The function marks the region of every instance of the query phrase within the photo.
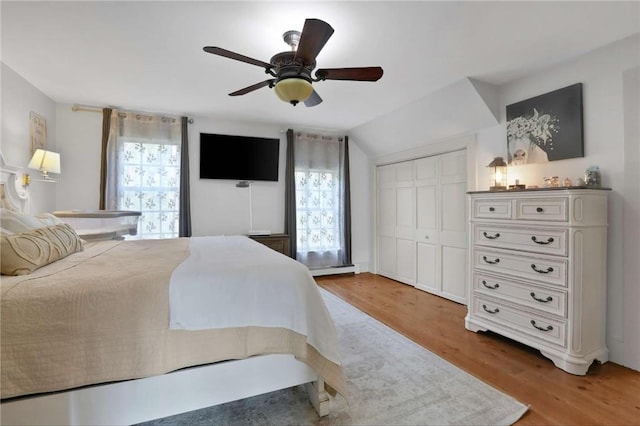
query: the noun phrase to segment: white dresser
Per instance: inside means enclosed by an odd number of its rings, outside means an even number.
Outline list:
[[[542,354],[552,360],[556,366],[572,374],[584,375],[595,358],[603,363],[609,359],[605,340],[607,233],[607,189],[579,189],[553,188],[548,189],[496,192],[469,192],[470,241],[468,314],[465,319],[466,328],[475,332],[490,330],[540,350]]]

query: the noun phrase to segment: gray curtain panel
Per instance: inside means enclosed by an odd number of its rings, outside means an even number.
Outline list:
[[[101,157],[100,184],[99,209],[104,211],[106,208],[106,197],[107,175],[107,148],[109,140],[111,123],[111,118],[112,108],[103,108],[102,134]]]
[[[343,195],[344,214],[343,218],[343,258],[342,260],[344,265],[352,265],[352,242],[351,219],[350,186],[349,148],[349,141],[347,136],[345,136],[344,149],[344,158],[343,162],[344,172],[343,174],[344,178],[342,182],[343,184],[343,189],[342,193]]]
[[[289,235],[290,243],[290,250],[292,257],[296,257],[297,250],[296,215],[295,171],[294,142],[294,130],[288,129],[286,133],[287,146],[286,153],[285,188],[285,233]]]
[[[180,182],[179,207],[179,237],[190,237],[192,234],[191,223],[190,200],[190,184],[189,159],[188,136],[188,117],[181,117],[181,131],[182,135],[181,144]]]
[[[292,142],[287,151],[287,182],[289,190],[286,194],[287,203],[286,208],[287,216],[286,221],[290,233],[295,228],[295,258],[311,269],[320,269],[345,266],[351,266],[351,221],[349,167],[349,155],[346,138],[342,137],[301,132],[291,132]]]

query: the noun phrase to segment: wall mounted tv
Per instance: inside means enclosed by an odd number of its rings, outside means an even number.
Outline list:
[[[278,181],[279,151],[280,140],[276,138],[266,138],[217,134],[200,133],[200,179],[222,179],[248,181]]]

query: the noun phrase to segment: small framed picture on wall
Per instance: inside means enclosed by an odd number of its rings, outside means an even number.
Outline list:
[[[45,118],[41,116],[34,112],[30,112],[30,127],[31,149],[31,155],[33,155],[37,149],[46,149],[47,135],[47,127]]]

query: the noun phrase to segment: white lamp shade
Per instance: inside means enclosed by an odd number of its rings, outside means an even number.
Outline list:
[[[39,170],[46,173],[54,173],[58,174],[61,173],[60,158],[60,154],[55,152],[37,149],[34,154],[29,164],[28,163],[28,168],[32,169]]]
[[[288,78],[278,82],[274,88],[275,92],[280,99],[286,102],[293,103],[304,101],[310,97],[313,91],[313,88],[310,82],[301,78]]]

